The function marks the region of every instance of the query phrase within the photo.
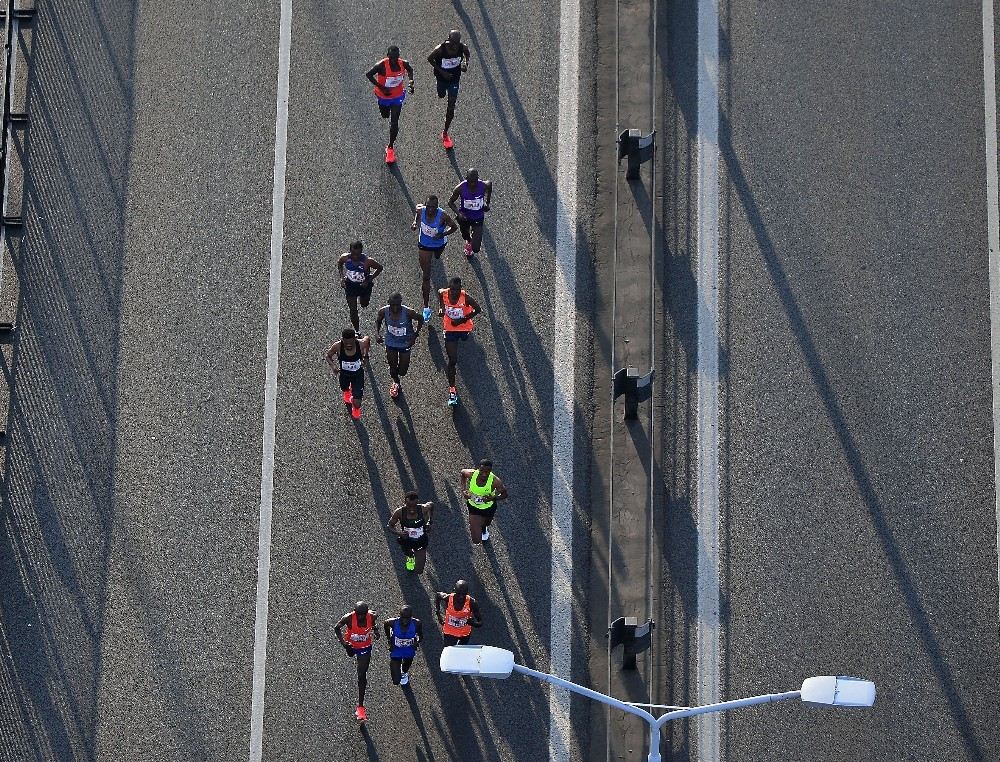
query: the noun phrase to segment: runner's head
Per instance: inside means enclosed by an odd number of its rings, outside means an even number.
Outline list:
[[[449,295],[452,299],[456,299],[460,295],[462,288],[462,282],[460,277],[455,276],[449,280]]]
[[[395,65],[398,60],[400,56],[400,51],[397,45],[393,45],[388,48],[387,52],[387,56],[391,62]]]
[[[366,602],[362,601],[357,601],[354,608],[354,612],[359,619],[366,618],[369,612],[369,608]]]
[[[460,31],[456,30],[450,30],[448,37],[448,41],[454,45],[461,43],[461,35]]]
[[[349,342],[356,340],[356,330],[352,327],[348,327],[343,330],[342,335],[342,340]]]
[[[426,210],[429,215],[435,215],[438,208],[439,201],[437,195],[430,195],[427,199],[425,205]]]
[[[402,307],[403,299],[401,293],[396,292],[389,296],[388,301],[389,306],[394,310],[398,310]]]
[[[405,495],[405,501],[408,506],[415,506],[417,502],[418,498],[418,493],[414,490],[409,490]]]
[[[465,176],[465,180],[471,185],[476,185],[479,180],[479,174],[477,169],[471,166],[467,171]]]
[[[405,604],[400,608],[399,615],[399,619],[404,625],[408,623],[412,615],[412,610],[411,606]]]
[[[492,460],[484,459],[479,462],[479,470],[481,474],[488,475],[492,472]]]
[[[350,244],[349,251],[350,257],[352,260],[356,260],[360,259],[363,253],[363,244],[361,240],[356,240]]]
[[[464,596],[468,594],[469,587],[467,582],[463,579],[459,579],[455,584],[454,589],[454,593],[460,596]]]

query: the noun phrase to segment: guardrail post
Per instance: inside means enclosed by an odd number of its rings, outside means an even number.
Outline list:
[[[611,651],[619,645],[623,646],[622,670],[633,670],[637,669],[636,655],[650,648],[651,642],[651,635],[656,623],[650,618],[640,625],[637,617],[620,617],[611,623],[608,630],[609,646]]]
[[[638,405],[651,397],[652,387],[655,371],[651,370],[644,376],[640,376],[637,368],[629,366],[615,372],[613,378],[613,399],[617,399],[621,395],[625,394],[625,407],[624,420],[634,420],[638,418]]]
[[[627,157],[628,161],[626,173],[626,180],[639,180],[641,164],[653,158],[655,147],[655,130],[644,137],[639,129],[628,129],[621,133],[618,140],[618,162]]]

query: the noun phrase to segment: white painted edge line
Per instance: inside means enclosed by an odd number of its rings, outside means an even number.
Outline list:
[[[292,0],[281,0],[275,133],[275,152],[273,178],[272,213],[266,352],[265,391],[258,549],[256,611],[255,616],[251,713],[250,762],[261,762],[262,756],[266,658],[267,646],[269,587],[276,407],[278,368],[279,330],[287,138]]]
[[[573,590],[572,566],[574,461],[576,285],[577,189],[580,0],[560,0],[560,43],[556,185],[556,209],[553,396],[550,639],[550,673],[567,680],[572,678]],[[549,687],[550,728],[549,733],[549,759],[555,762],[570,762],[572,731],[570,720],[571,695],[566,691]]]
[[[697,660],[696,703],[700,705],[715,703],[721,700],[719,496],[719,182],[719,23],[718,0],[698,0],[697,221],[697,382],[697,519],[698,541],[697,570]],[[719,714],[705,714],[696,721],[697,758],[702,762],[719,762],[721,753],[721,723]]]
[[[993,397],[995,491],[995,506],[998,529],[997,543],[998,553],[998,586],[1000,586],[1000,213],[998,192],[998,163],[997,126],[994,0],[983,0],[982,8],[983,26],[984,92],[986,161],[990,299],[991,352]]]

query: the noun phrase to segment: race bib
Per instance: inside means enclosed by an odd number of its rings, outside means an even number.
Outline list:
[[[430,225],[424,222],[421,222],[421,233],[428,237],[435,237],[438,235],[439,231],[438,227]]]
[[[404,76],[400,74],[398,75],[386,76],[384,82],[383,89],[390,90],[402,84]]]
[[[412,527],[407,529],[407,533],[410,539],[418,539],[423,536],[425,530],[421,527]]]
[[[362,634],[352,633],[350,636],[350,642],[362,642],[368,639],[368,633]]]
[[[356,372],[360,371],[362,365],[362,361],[360,359],[355,361],[342,361],[341,366],[343,371],[352,372]]]
[[[488,501],[485,496],[475,495],[472,498],[472,502],[478,504],[482,504]]]
[[[442,58],[441,63],[441,68],[446,69],[452,69],[456,68],[460,66],[462,61],[462,56],[457,56],[459,57]]]
[[[461,628],[465,626],[467,621],[465,618],[460,618],[451,616],[447,616],[446,619],[448,625],[452,627]]]
[[[413,646],[416,638],[397,638],[395,639],[396,647],[401,648],[408,648]]]
[[[405,326],[398,326],[388,325],[388,332],[392,335],[398,337],[405,337],[407,330]]]
[[[354,283],[361,283],[365,281],[366,275],[363,271],[347,269],[345,270],[346,276],[348,280]]]
[[[446,315],[452,320],[456,320],[464,316],[464,308],[460,306],[446,306],[445,309]]]
[[[470,210],[481,210],[484,206],[485,202],[484,198],[471,198],[469,199],[464,199],[463,204],[463,208]]]

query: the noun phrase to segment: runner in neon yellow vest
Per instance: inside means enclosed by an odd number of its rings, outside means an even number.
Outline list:
[[[508,492],[505,486],[492,470],[492,462],[488,460],[481,460],[477,469],[468,468],[461,471],[461,475],[466,484],[463,494],[467,501],[470,535],[474,546],[490,539],[489,526],[492,522],[496,511],[496,502],[508,498]]]

